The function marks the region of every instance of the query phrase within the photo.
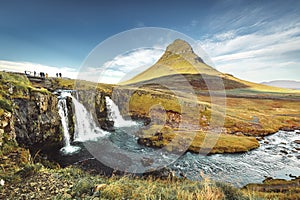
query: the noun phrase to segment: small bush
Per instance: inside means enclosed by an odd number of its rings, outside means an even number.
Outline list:
[[[216,186],[222,190],[225,196],[225,199],[228,200],[249,200],[249,198],[244,196],[242,192],[236,188],[235,188],[232,186],[228,184],[219,182],[216,182]]]
[[[74,187],[73,186],[72,192],[73,196],[82,196],[84,194],[92,195],[92,190],[95,185],[94,181],[86,177],[87,178],[84,178],[80,179]]]
[[[17,174],[15,175],[19,175],[22,179],[27,178],[37,173],[42,167],[42,165],[40,164],[27,164],[29,165],[25,165],[22,169],[15,173]]]
[[[7,111],[12,112],[12,106],[8,100],[4,99],[0,99],[0,108],[1,108]]]

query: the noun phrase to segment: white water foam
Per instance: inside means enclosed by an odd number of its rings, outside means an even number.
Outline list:
[[[72,100],[74,105],[75,111],[75,128],[74,141],[84,142],[85,141],[92,140],[96,140],[100,137],[102,137],[108,134],[110,134],[97,126],[94,120],[92,115],[87,110],[84,106],[84,105],[80,103],[77,99],[72,96]]]
[[[120,113],[118,106],[107,96],[104,98],[106,99],[106,103],[108,112],[108,118],[113,121],[114,121],[114,126],[117,127],[125,127],[136,126],[137,124],[137,123],[131,120],[125,120]]]

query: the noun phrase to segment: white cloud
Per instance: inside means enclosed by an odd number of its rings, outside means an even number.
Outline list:
[[[277,27],[273,30],[259,31],[250,34],[242,35],[238,35],[236,31],[230,31],[217,34],[211,37],[213,39],[207,39],[199,43],[212,59],[217,69],[223,72],[230,73],[240,78],[257,82],[261,82],[266,80],[283,79],[298,79],[295,75],[295,73],[300,73],[300,59],[293,52],[300,51],[300,27],[294,24],[290,27]]]
[[[118,83],[118,82],[127,80],[131,78],[139,73],[143,71],[152,65],[160,58],[164,51],[165,50],[163,50],[159,48],[149,48],[145,49],[138,49],[133,51],[116,57],[112,60],[107,62],[101,67],[104,71],[103,73],[99,74],[100,79],[99,80],[100,82],[113,83]]]
[[[35,63],[27,62],[17,62],[2,60],[0,60],[0,69],[3,71],[8,71],[19,72],[23,73],[25,71],[29,71],[33,74],[34,71],[38,72],[37,73],[41,72],[48,73],[50,77],[55,77],[56,75],[56,73],[62,73],[63,76],[71,78],[77,78],[77,73],[78,75],[77,69],[73,68],[65,67],[60,67],[48,66]]]

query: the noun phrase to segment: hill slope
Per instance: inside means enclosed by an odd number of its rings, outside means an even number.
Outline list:
[[[262,84],[275,87],[285,88],[292,89],[296,89],[300,90],[300,81],[283,80],[275,80],[277,81],[264,82],[260,83]]]
[[[152,66],[143,72],[137,75],[131,79],[122,83],[122,85],[135,83],[144,81],[163,76],[166,76],[176,74],[197,74],[202,73],[200,74],[215,75],[219,75],[223,74],[219,72],[203,62],[203,61],[199,56],[195,54],[191,46],[186,42],[182,40],[178,39],[171,44],[167,47],[165,52],[159,60]]]

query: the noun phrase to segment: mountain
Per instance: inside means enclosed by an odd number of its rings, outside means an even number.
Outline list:
[[[284,80],[276,80],[274,81],[264,82],[260,83],[266,85],[270,86],[279,87],[281,88],[296,89],[300,90],[300,81]]]
[[[190,45],[185,40],[177,39],[167,47],[164,53],[157,62],[146,70],[126,81],[119,83],[119,86],[126,87],[136,86],[158,91],[166,91],[165,88],[186,92],[192,87],[193,91],[198,94],[202,94],[213,90],[222,92],[225,88],[227,96],[251,97],[258,96],[260,98],[270,96],[274,96],[274,94],[278,94],[279,96],[284,93],[296,93],[293,90],[260,84],[247,81],[237,78],[232,75],[220,72],[212,67],[206,64],[201,57],[200,57],[195,53]]]
[[[171,82],[174,88],[185,90],[183,86],[188,81],[190,86],[191,84],[194,89],[203,90],[213,90],[232,89],[254,87],[268,87],[267,90],[272,90],[271,87],[261,85],[241,80],[231,75],[222,73],[208,65],[195,53],[190,45],[185,40],[177,39],[168,46],[160,59],[152,66],[143,72],[128,80],[119,84],[122,85],[133,85],[137,84],[148,85],[170,85]]]
[[[202,59],[197,55],[194,52],[191,46],[185,41],[177,38],[174,42],[167,47],[165,52],[159,60],[152,66],[145,71],[137,75],[131,79],[122,83],[123,84],[130,84],[148,80],[164,76],[179,74],[197,74],[202,73],[200,74],[215,75],[220,75],[222,74],[215,69],[204,63]]]

